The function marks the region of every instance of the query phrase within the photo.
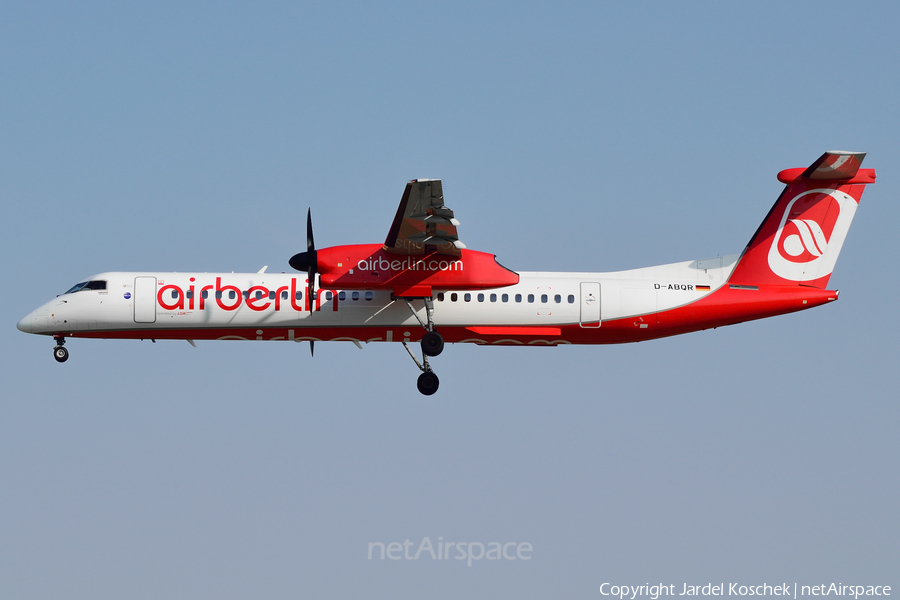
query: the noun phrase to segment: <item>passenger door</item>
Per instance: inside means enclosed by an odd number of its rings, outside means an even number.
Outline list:
[[[601,324],[601,319],[600,284],[596,282],[581,282],[580,287],[580,325],[584,328],[599,328]]]
[[[135,277],[133,305],[134,309],[134,321],[137,323],[154,323],[156,320],[156,293],[157,281],[156,277],[141,276]]]

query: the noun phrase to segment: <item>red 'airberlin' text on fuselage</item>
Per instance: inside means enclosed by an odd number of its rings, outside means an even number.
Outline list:
[[[282,310],[283,303],[288,304],[293,311],[310,311],[308,293],[302,306],[297,302],[297,278],[291,278],[290,286],[284,285],[273,290],[261,285],[252,286],[244,293],[236,285],[222,285],[221,277],[217,277],[214,284],[202,286],[198,295],[196,291],[193,276],[186,293],[180,286],[172,284],[161,285],[157,293],[158,306],[166,310],[195,310],[202,310],[206,310],[206,301],[213,299],[219,308],[226,311],[234,311],[244,304],[251,310],[261,312],[273,307],[276,312]],[[321,292],[316,299],[314,310],[321,310]],[[334,294],[332,310],[338,311],[338,297]],[[204,297],[209,291],[213,291],[213,298]],[[289,293],[287,299],[282,297],[285,292]],[[270,298],[270,292],[274,292],[274,298]]]

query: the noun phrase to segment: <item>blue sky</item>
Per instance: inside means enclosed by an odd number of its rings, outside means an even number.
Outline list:
[[[206,3],[4,4],[0,9],[0,246],[8,292],[2,304],[0,437],[0,589],[10,598],[472,597],[597,598],[601,583],[827,582],[899,586],[897,366],[896,193],[899,8],[887,2],[853,6],[842,3],[561,3],[333,3],[326,5]],[[830,284],[843,292],[838,303],[799,314],[638,345],[544,349],[449,347],[434,363],[442,381],[439,394],[426,400],[415,391],[416,369],[400,346],[320,344],[313,360],[304,345],[75,340],[64,366],[51,360],[52,341],[15,330],[18,318],[90,274],[111,270],[281,271],[304,243],[305,209],[312,208],[318,246],[383,241],[407,179],[440,177],[467,247],[490,252],[513,270],[606,271],[740,252],[780,192],[779,169],[806,166],[827,149],[866,151],[879,182],[867,189]],[[418,540],[530,542],[531,561],[369,561],[367,543]]]

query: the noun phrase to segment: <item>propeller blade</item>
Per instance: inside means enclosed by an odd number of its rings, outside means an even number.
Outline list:
[[[311,357],[314,357],[314,341],[312,340],[310,340],[310,345]]]
[[[317,253],[315,247],[314,237],[311,216],[311,209],[308,209],[307,220],[307,251],[293,255],[289,261],[290,266],[299,271],[306,271],[308,280],[307,292],[310,307],[313,309],[313,302],[316,298],[315,283],[315,277],[317,273]]]
[[[309,264],[307,269],[308,281],[308,294],[310,302],[310,309],[314,310],[312,302],[316,299],[315,290],[315,278],[317,263],[311,215],[311,207],[309,207],[307,217],[307,253],[311,255],[313,259]]]

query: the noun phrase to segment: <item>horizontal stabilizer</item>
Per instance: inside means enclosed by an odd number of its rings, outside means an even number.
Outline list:
[[[861,183],[865,184],[874,183],[875,179],[874,169],[861,169],[861,164],[867,153],[858,152],[830,151],[825,153],[808,168],[796,168],[783,170],[778,175],[779,181],[789,184],[796,181],[819,182],[825,184],[832,182],[838,183]]]
[[[850,179],[854,177],[867,153],[836,151],[830,151],[825,153],[817,160],[803,173],[803,177],[815,180],[825,180]]]

